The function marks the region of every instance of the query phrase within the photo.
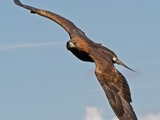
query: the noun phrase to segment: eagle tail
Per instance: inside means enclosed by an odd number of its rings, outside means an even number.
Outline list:
[[[137,72],[126,65],[121,61],[117,58],[113,58],[113,61],[118,64],[121,65],[126,68],[134,72]]]

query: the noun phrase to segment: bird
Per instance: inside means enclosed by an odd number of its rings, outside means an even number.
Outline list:
[[[66,48],[72,53],[79,59],[86,62],[90,62],[95,63],[95,74],[107,97],[111,107],[119,120],[138,120],[138,119],[135,113],[131,104],[132,101],[130,89],[126,79],[116,68],[114,64],[118,64],[123,66],[130,70],[135,71],[124,64],[117,56],[113,51],[99,43],[97,43],[88,38],[85,33],[72,22],[69,20],[53,12],[37,8],[27,5],[23,4],[18,0],[14,0],[14,3],[19,6],[29,10],[31,13],[40,15],[49,19],[63,27],[69,35],[70,39],[66,44]]]

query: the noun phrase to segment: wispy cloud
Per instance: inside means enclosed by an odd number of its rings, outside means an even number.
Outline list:
[[[24,48],[31,48],[42,47],[51,46],[55,46],[65,44],[65,42],[42,42],[40,43],[25,43],[11,44],[0,45],[0,49],[1,51],[4,50],[2,51],[7,50],[17,49]]]
[[[100,107],[100,109],[96,107],[86,107],[85,119],[83,120],[104,120],[103,115],[103,111]]]

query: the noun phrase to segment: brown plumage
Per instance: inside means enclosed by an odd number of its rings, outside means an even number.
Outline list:
[[[120,64],[121,65],[133,71],[131,68],[127,67],[124,63],[120,61],[114,52],[98,43],[96,43],[90,40],[85,34],[85,33],[72,23],[72,22],[65,18],[52,12],[36,8],[26,5],[22,4],[19,0],[14,0],[15,4],[16,4],[31,11],[31,13],[39,14],[40,15],[48,18],[55,22],[64,28],[68,33],[71,39],[67,42],[66,46],[68,50],[72,52],[75,56],[81,60],[90,62],[94,62],[96,64],[96,68],[95,73],[107,97],[112,108],[119,120],[137,120],[137,118],[135,114],[131,105],[131,95],[129,87],[127,82],[124,76],[115,68],[114,63]]]

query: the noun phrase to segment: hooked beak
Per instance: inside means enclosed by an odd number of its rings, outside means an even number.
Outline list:
[[[66,45],[67,49],[75,48],[76,47],[74,43],[70,41],[68,41]]]

